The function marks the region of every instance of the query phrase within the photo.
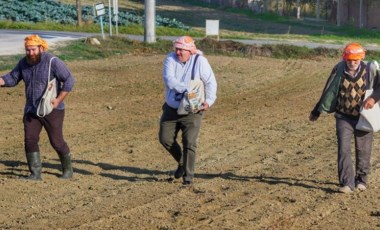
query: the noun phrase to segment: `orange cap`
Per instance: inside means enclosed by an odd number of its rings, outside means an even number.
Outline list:
[[[48,49],[48,45],[46,41],[38,36],[39,35],[29,35],[31,36],[27,36],[24,40],[24,46],[39,46],[39,45],[43,47],[45,51]]]
[[[366,50],[358,43],[351,43],[345,46],[342,56],[344,60],[361,60],[365,58],[365,54]]]

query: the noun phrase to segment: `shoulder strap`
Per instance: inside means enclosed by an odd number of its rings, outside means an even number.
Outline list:
[[[50,82],[51,70],[51,66],[52,60],[56,58],[57,57],[52,57],[49,62],[48,78],[48,82]]]
[[[196,54],[193,65],[192,70],[191,80],[194,80],[195,76],[195,72],[194,74],[195,70],[194,72],[195,66],[195,65],[199,56],[199,54]]]
[[[375,61],[370,61],[372,62],[368,62],[366,68],[367,73],[366,77],[367,83],[366,89],[372,89],[374,84],[374,79],[377,73],[377,62]]]

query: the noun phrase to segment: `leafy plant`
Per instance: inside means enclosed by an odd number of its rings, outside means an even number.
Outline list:
[[[75,5],[65,4],[52,0],[46,0],[48,1],[40,0],[30,1],[26,0],[22,1],[16,0],[0,0],[0,20],[7,20],[19,22],[32,22],[36,23],[41,22],[54,22],[62,24],[77,24],[77,13]],[[120,9],[118,16],[118,24],[122,26],[130,24],[143,24],[144,20],[144,16],[140,16],[134,12],[130,12]],[[156,22],[157,26],[161,26],[181,29],[189,31],[190,27],[175,19],[164,18],[158,15],[156,17]],[[92,21],[99,24],[99,18],[94,16],[94,10],[92,6],[82,6],[82,17],[84,21]],[[104,17],[104,22],[109,23],[109,17]],[[104,8],[108,13],[108,7]]]

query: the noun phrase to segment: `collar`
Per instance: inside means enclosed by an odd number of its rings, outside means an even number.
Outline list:
[[[345,65],[344,69],[344,73],[348,76],[352,78],[356,78],[359,73],[361,73],[362,68],[365,68],[365,64],[362,60],[360,63],[360,64],[357,69],[354,75],[350,74],[348,70],[347,69],[347,65]]]

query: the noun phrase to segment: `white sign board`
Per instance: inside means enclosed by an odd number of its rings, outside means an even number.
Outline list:
[[[96,15],[97,16],[101,16],[105,14],[105,10],[104,5],[103,3],[98,3],[95,5]]]
[[[118,8],[118,0],[113,0],[113,14],[117,15],[119,13]]]
[[[206,20],[206,36],[210,36],[208,35],[215,36],[219,36],[219,20]]]

